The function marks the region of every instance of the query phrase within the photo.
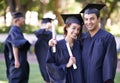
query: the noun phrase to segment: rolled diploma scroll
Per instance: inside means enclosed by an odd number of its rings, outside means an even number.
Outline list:
[[[70,48],[68,41],[66,44],[68,50],[69,56],[73,56],[73,55]],[[73,68],[76,69],[77,69],[77,68],[76,64],[73,64]]]
[[[55,27],[53,21],[52,24],[52,38],[55,39],[56,38],[55,35],[56,35],[55,32]],[[51,48],[53,49],[53,53],[57,52],[56,51],[56,47],[54,46]]]

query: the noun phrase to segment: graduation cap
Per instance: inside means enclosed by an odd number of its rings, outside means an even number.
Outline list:
[[[61,14],[61,15],[63,19],[65,24],[72,23],[76,23],[81,25],[85,24],[83,22],[83,20],[80,14]]]
[[[95,14],[99,13],[99,11],[106,5],[104,4],[88,4],[84,9],[80,11],[80,13],[91,14],[91,13],[95,13]]]
[[[52,22],[50,21],[54,19],[49,18],[43,18],[41,23],[45,23]]]
[[[24,17],[24,15],[20,12],[13,12],[12,15],[13,18],[17,18]]]

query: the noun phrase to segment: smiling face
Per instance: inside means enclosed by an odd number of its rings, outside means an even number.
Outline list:
[[[75,39],[78,37],[80,30],[80,25],[75,23],[71,23],[71,25],[70,26],[66,28],[67,33],[66,37],[70,38]]]
[[[88,31],[92,32],[98,30],[99,27],[100,17],[97,17],[96,14],[92,13],[93,14],[84,14],[84,23],[86,27],[88,30]]]

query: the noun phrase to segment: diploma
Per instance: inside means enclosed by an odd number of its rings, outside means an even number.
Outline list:
[[[68,50],[69,56],[73,56],[72,51],[71,51],[69,43],[67,41],[66,45]],[[76,64],[73,64],[73,68],[76,69],[77,69],[77,68]]]
[[[55,27],[53,21],[52,23],[52,38],[55,39],[56,38]],[[51,48],[53,49],[53,53],[57,52],[56,51],[56,47],[54,46]]]

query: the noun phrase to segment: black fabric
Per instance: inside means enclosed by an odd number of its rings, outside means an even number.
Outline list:
[[[19,27],[15,26],[12,26],[9,32],[7,39],[5,41],[4,54],[6,63],[7,71],[7,75],[9,82],[10,83],[28,83],[29,75],[29,65],[27,59],[27,51],[29,50],[30,44],[24,37],[22,33],[22,32]],[[13,47],[13,46],[18,48],[18,54],[20,63],[20,67],[19,68],[15,68],[14,65],[15,59],[14,61],[13,49],[12,51]]]
[[[52,82],[53,83],[84,83],[84,79],[82,63],[81,52],[80,45],[78,41],[76,41],[75,40],[74,45],[71,50],[72,50],[73,55],[76,59],[76,61],[77,69],[73,69],[73,67],[67,68],[66,69],[66,65],[68,61],[70,56],[69,57],[68,51],[66,46],[66,42],[64,39],[59,41],[58,42],[56,46],[56,52],[54,53],[52,52],[52,48],[50,48],[47,59],[47,68],[50,78]]]
[[[93,36],[92,38],[88,32],[84,34],[83,33],[82,41],[83,45],[82,43],[82,58],[84,70],[85,78],[85,83],[105,83],[105,81],[110,80],[108,79],[112,80],[112,83],[114,83],[115,74],[116,72],[117,62],[117,58],[116,43],[114,37],[109,33],[101,29]]]
[[[80,14],[61,14],[61,15],[63,19],[65,24],[74,23],[82,25],[84,24],[83,20]]]
[[[37,40],[35,44],[35,52],[37,59],[37,60],[39,64],[39,68],[43,78],[45,81],[50,82],[48,74],[46,68],[46,60],[48,49],[49,49],[48,42],[52,37],[52,32],[50,31],[46,31],[45,29],[42,29],[35,31],[35,33],[34,33],[37,38]]]

